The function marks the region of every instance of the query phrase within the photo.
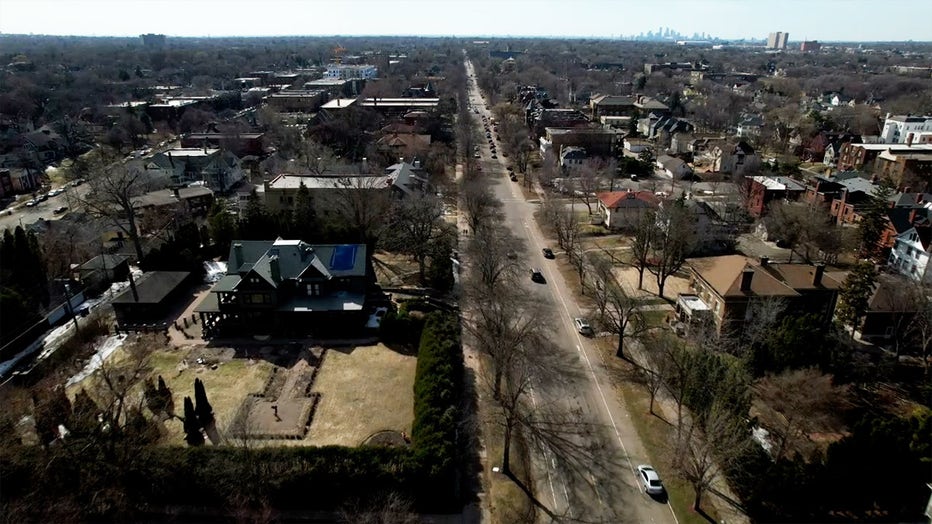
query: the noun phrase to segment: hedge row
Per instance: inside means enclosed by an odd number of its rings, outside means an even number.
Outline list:
[[[449,487],[456,485],[457,471],[457,426],[461,399],[463,368],[463,359],[458,319],[453,315],[436,311],[427,316],[419,347],[414,388],[414,420],[412,430],[415,457],[424,469],[424,473],[438,486]]]

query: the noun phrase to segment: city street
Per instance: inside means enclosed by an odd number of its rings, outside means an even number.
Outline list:
[[[503,160],[491,160],[487,146],[482,146],[482,172],[488,178],[493,193],[503,204],[504,222],[515,236],[524,241],[527,249],[517,256],[528,267],[541,268],[547,283],[537,284],[527,280],[525,286],[549,311],[553,320],[553,342],[562,351],[558,358],[561,364],[556,377],[534,383],[533,402],[569,416],[577,423],[578,430],[572,438],[579,449],[585,449],[586,453],[576,457],[557,456],[531,449],[536,497],[558,520],[594,522],[678,522],[669,504],[645,494],[636,479],[636,465],[648,462],[643,444],[628,419],[629,415],[614,391],[600,356],[590,340],[578,334],[573,325],[573,317],[584,316],[576,302],[568,284],[558,271],[554,262],[543,257],[540,249],[553,246],[544,237],[534,218],[534,212],[539,204],[529,202],[524,198],[520,184],[509,181]],[[491,116],[486,105],[481,102],[472,64],[466,60],[470,97],[482,115]],[[492,482],[511,482],[503,477],[497,477]],[[551,520],[545,515],[541,515],[544,521]]]

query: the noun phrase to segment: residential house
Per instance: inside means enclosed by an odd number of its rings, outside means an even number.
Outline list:
[[[526,111],[526,122],[536,139],[544,136],[547,128],[585,128],[589,126],[589,120],[584,114],[577,110],[573,109],[549,109],[545,108],[539,103],[532,101]]]
[[[669,116],[665,114],[651,113],[646,117],[638,120],[638,133],[646,138],[658,140],[661,144],[669,144],[673,135],[677,133],[691,133],[694,129],[694,125],[685,120]]]
[[[243,179],[244,175],[239,158],[231,152],[223,149],[199,148],[176,148],[167,151],[158,153],[145,161],[144,170],[154,179],[165,179],[176,185],[201,182],[215,192],[224,193],[230,190]]]
[[[912,280],[926,284],[932,283],[932,272],[929,265],[930,251],[930,240],[932,240],[932,231],[927,220],[922,224],[912,226],[896,236],[896,240],[888,258],[888,268]]]
[[[615,230],[625,229],[629,230],[634,229],[643,215],[648,211],[658,209],[658,199],[651,191],[615,191],[599,193],[597,197],[599,201],[599,209],[605,225],[608,229]]]
[[[30,193],[36,191],[40,188],[40,184],[38,172],[30,169],[12,168],[0,169],[0,197],[9,197],[16,194]]]
[[[440,102],[440,98],[406,98],[402,97],[394,98],[375,97],[373,98],[365,98],[357,103],[358,106],[370,109],[378,112],[386,116],[405,116],[412,112],[423,112],[426,114],[431,114],[437,111]]]
[[[204,133],[189,133],[182,136],[180,144],[182,148],[195,148],[226,149],[241,158],[248,155],[261,156],[265,155],[264,138],[264,133],[233,133],[208,132]]]
[[[589,156],[585,148],[570,146],[565,146],[560,152],[560,165],[564,172],[569,174],[579,170],[588,162]]]
[[[408,133],[391,132],[382,135],[376,142],[376,149],[393,159],[402,158],[411,158],[425,154],[429,151],[431,143],[431,135],[427,134]]]
[[[882,142],[889,144],[899,144],[926,143],[932,141],[932,116],[906,115],[898,115],[892,116],[888,113],[885,120],[881,134]]]
[[[758,218],[764,215],[770,203],[777,200],[796,201],[805,193],[806,189],[802,184],[790,178],[782,176],[752,176],[745,179],[745,190],[747,194],[747,200],[746,205],[748,213],[753,217]]]
[[[612,156],[623,135],[619,130],[595,127],[558,128],[548,127],[539,139],[541,155],[545,155],[549,150],[557,154],[567,147],[575,147],[584,148],[592,156]]]
[[[129,275],[128,258],[117,254],[101,254],[74,268],[73,277],[84,287],[96,293],[108,288],[113,282],[126,281]]]
[[[898,152],[894,153],[888,150],[880,153],[875,160],[873,173],[878,177],[892,181],[897,187],[923,187],[930,190],[929,183],[932,178],[932,151],[922,151]]]
[[[730,174],[736,177],[743,177],[756,172],[760,166],[760,158],[752,147],[746,142],[742,140],[736,143],[730,144],[722,144],[713,146],[708,155],[711,159],[710,167],[713,172]]]
[[[43,126],[35,131],[23,134],[21,137],[21,146],[28,156],[41,165],[47,165],[64,158],[67,147],[67,141],[60,135],[48,126]]]
[[[751,137],[760,136],[764,123],[763,118],[758,115],[745,115],[740,121],[736,130],[737,137]]]
[[[778,300],[784,303],[784,314],[813,314],[824,324],[828,324],[833,316],[841,283],[825,274],[823,265],[781,263],[771,263],[768,258],[762,257],[756,261],[742,255],[726,255],[715,257],[693,258],[686,260],[690,275],[689,285],[692,292],[679,295],[677,307],[682,321],[689,321],[690,311],[702,310],[710,312],[715,327],[720,333],[738,329],[753,316],[753,306],[765,300]],[[706,308],[687,307],[700,301]]]
[[[799,151],[799,155],[805,162],[825,162],[826,152],[831,148],[831,159],[834,160],[840,152],[842,145],[848,143],[862,143],[860,135],[848,133],[832,133],[821,131],[808,139],[802,147],[802,151]]]
[[[854,224],[860,221],[862,212],[866,206],[870,204],[872,198],[878,190],[878,186],[871,181],[860,177],[851,177],[837,182],[841,187],[841,191],[837,198],[833,199],[830,206],[830,214],[837,225]]]
[[[317,111],[326,100],[328,96],[328,91],[321,89],[312,89],[310,90],[285,90],[275,93],[269,95],[266,99],[267,104],[273,109],[278,112],[303,112],[307,113]]]
[[[227,262],[227,274],[213,286],[195,310],[200,316],[205,337],[232,334],[291,336],[325,333],[329,330],[354,328],[357,333],[365,321],[365,309],[371,274],[369,256],[365,244],[331,245],[312,245],[299,240],[284,240],[279,238],[273,241],[233,241]]]
[[[375,65],[365,64],[354,65],[344,64],[328,64],[324,77],[330,79],[339,79],[343,80],[352,79],[372,79],[378,77],[378,69]]]
[[[605,116],[625,116],[630,117],[635,115],[636,109],[634,103],[636,98],[628,96],[617,95],[597,94],[590,98],[589,102],[590,110],[590,117],[592,121],[596,121]]]
[[[401,198],[412,193],[427,190],[428,183],[421,169],[413,164],[402,162],[388,167],[380,174],[370,172],[367,166],[363,166],[362,173],[340,173],[330,172],[318,175],[312,174],[281,174],[266,182],[257,194],[262,198],[267,209],[273,212],[293,209],[299,191],[302,186],[308,189],[315,204],[325,208],[332,203],[335,196],[344,191],[363,191],[388,192],[396,197]]]
[[[685,162],[678,158],[667,155],[659,155],[656,160],[656,166],[664,170],[665,174],[669,177],[677,179],[685,179],[690,177],[694,174],[692,168]]]
[[[638,154],[642,152],[651,148],[651,143],[646,140],[631,138],[625,138],[623,142],[623,147],[625,151],[631,153]]]
[[[652,113],[659,116],[665,116],[670,114],[670,108],[663,103],[653,98],[643,95],[636,95],[634,101],[634,106],[638,114],[645,115]]]
[[[919,311],[919,305],[915,299],[916,294],[911,292],[915,285],[909,278],[901,275],[880,274],[868,303],[868,307],[857,329],[861,339],[874,342],[882,342],[892,340],[897,334],[903,335],[907,330],[914,317]]]
[[[847,143],[841,145],[841,152],[837,161],[837,165],[840,170],[855,170],[860,169],[864,166],[873,166],[878,156],[882,153],[887,152],[892,155],[915,153],[932,153],[932,143],[914,143],[910,145],[902,144],[868,143]]]

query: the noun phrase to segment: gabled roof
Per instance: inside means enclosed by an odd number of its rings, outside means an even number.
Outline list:
[[[841,287],[841,283],[823,272],[819,285],[814,285],[814,279],[816,267],[808,264],[780,263],[768,263],[766,269],[795,291],[823,289],[837,290]]]
[[[602,204],[608,209],[633,208],[657,208],[657,200],[654,194],[648,191],[613,191],[600,193],[596,196]]]
[[[746,297],[750,296],[767,297],[778,297],[799,296],[796,291],[776,278],[746,257],[741,255],[728,255],[724,256],[689,259],[686,261],[696,274],[704,280],[722,297]],[[753,271],[749,293],[740,290],[744,269]]]
[[[135,281],[136,294],[138,298],[137,301],[129,287],[122,293],[112,300],[113,304],[157,304],[163,301],[174,289],[180,285],[190,276],[190,272],[164,271],[152,271],[144,274]]]
[[[273,277],[272,264],[276,258],[279,268],[280,281],[299,278],[312,268],[323,277],[327,279],[344,276],[366,276],[366,246],[362,244],[342,244],[311,245],[299,240],[288,240],[278,239],[274,241],[233,241],[228,261],[228,275],[244,275],[250,271],[254,271],[270,284],[277,287],[278,283]],[[236,246],[240,246],[242,257],[242,265],[236,266]]]
[[[115,254],[102,254],[95,257],[82,264],[77,268],[80,270],[112,269],[121,264],[127,262],[128,258],[124,256]]]
[[[792,191],[805,191],[805,187],[798,182],[788,177],[778,176],[754,176],[748,178],[764,186],[769,190]]]

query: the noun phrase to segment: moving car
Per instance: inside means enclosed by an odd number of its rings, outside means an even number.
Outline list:
[[[664,493],[664,488],[661,480],[657,472],[649,465],[639,465],[637,468],[639,481],[643,487],[645,492],[652,495],[658,495]]]
[[[542,273],[542,270],[538,268],[530,268],[531,281],[539,283],[545,283],[546,281]]]
[[[585,336],[593,336],[593,331],[591,327],[585,319],[579,317],[575,317],[573,321],[575,327],[579,333]]]
[[[34,199],[26,202],[25,205],[27,207],[33,207],[35,206],[40,202]]]
[[[554,259],[555,257],[554,252],[549,248],[543,248],[542,251],[543,256],[548,259]]]

